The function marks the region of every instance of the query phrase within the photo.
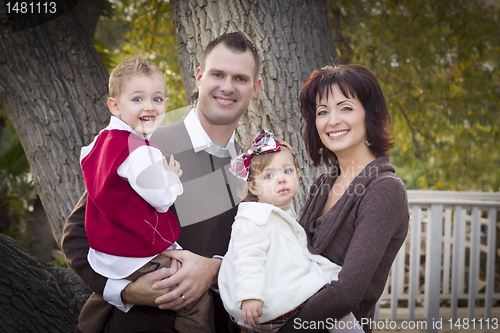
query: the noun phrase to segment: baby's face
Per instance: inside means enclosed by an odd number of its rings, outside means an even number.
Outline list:
[[[153,133],[159,127],[163,120],[166,109],[168,105],[168,98],[166,98],[166,85],[164,79],[160,75],[155,74],[151,75],[136,75],[131,77],[124,84],[122,92],[116,99],[117,114],[112,111],[113,114],[117,116],[137,132],[145,135]]]
[[[249,190],[256,194],[260,202],[264,202],[275,206],[284,210],[288,210],[292,199],[297,192],[298,186],[298,171],[296,168],[293,155],[287,148],[282,147],[280,152],[273,153],[273,158],[268,166],[266,166],[262,172],[255,175],[254,181],[249,184]]]

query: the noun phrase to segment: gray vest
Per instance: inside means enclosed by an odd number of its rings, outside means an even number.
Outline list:
[[[237,206],[242,199],[242,191],[245,184],[228,171],[230,158],[219,158],[202,151],[195,153],[183,120],[176,123],[162,127],[155,131],[151,139],[153,143],[162,149],[167,161],[171,154],[180,163],[183,173],[180,179],[183,185],[184,191],[176,200],[172,210],[177,217],[181,228],[181,233],[178,242],[183,248],[203,256],[210,257],[214,255],[224,255],[227,251],[231,233],[231,227],[237,211]]]

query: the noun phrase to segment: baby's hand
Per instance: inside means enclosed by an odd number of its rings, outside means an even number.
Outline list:
[[[262,310],[263,302],[259,300],[255,299],[250,299],[248,300],[244,300],[242,303],[242,317],[245,324],[252,325],[250,326],[254,327],[259,324],[259,317],[262,316]]]
[[[174,159],[173,155],[170,156],[170,160],[168,163],[165,157],[163,157],[163,162],[165,170],[173,172],[180,178],[183,173],[181,169],[180,168],[180,163],[174,160]]]

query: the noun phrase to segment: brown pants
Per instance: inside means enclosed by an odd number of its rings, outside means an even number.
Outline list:
[[[127,313],[120,311],[103,299],[101,295],[94,293],[90,296],[83,308],[78,319],[78,324],[77,331],[85,333],[96,333],[103,332],[107,333],[146,332],[169,332],[168,327],[172,327],[172,322],[175,317],[174,328],[178,333],[215,332],[214,317],[214,312],[211,293],[207,291],[200,299],[177,311],[177,314],[171,311],[145,306],[135,306]],[[161,268],[170,266],[170,258],[161,255],[159,255],[132,274],[126,279],[134,281],[141,276]],[[146,323],[143,318],[147,318]]]

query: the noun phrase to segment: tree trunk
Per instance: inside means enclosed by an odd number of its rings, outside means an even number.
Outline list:
[[[237,140],[244,145],[263,128],[271,131],[279,137],[290,143],[297,153],[296,159],[301,172],[301,185],[294,204],[297,211],[301,211],[309,187],[320,171],[312,167],[309,157],[305,149],[302,137],[304,126],[299,107],[299,93],[303,82],[315,68],[336,64],[338,59],[329,20],[326,1],[321,0],[178,0],[171,0],[184,87],[189,104],[195,101],[197,94],[195,75],[196,68],[201,62],[203,50],[209,41],[221,34],[240,30],[247,34],[257,47],[262,58],[262,64],[260,74],[263,82],[258,99],[251,102],[249,109],[243,116],[237,129]]]
[[[34,257],[24,250],[10,237],[0,234],[0,331],[5,333],[28,332],[48,332],[53,333],[60,332],[65,333],[74,331],[77,318],[83,304],[90,295],[90,292],[75,272],[70,269],[49,265]]]
[[[56,241],[60,243],[63,225],[65,220],[84,191],[84,184],[79,162],[79,156],[82,145],[89,144],[100,129],[104,127],[109,117],[106,105],[108,72],[75,14],[75,10],[71,10],[50,21],[31,27],[31,18],[19,16],[7,16],[6,7],[3,2],[0,11],[1,22],[0,27],[0,103],[7,113],[15,128],[28,158],[35,185],[48,217]],[[59,14],[65,9],[58,6]]]

